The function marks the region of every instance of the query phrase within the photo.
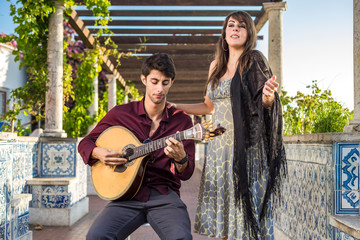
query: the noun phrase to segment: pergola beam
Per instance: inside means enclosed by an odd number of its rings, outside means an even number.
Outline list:
[[[193,70],[195,71],[203,69],[208,70],[209,65],[211,61],[211,60],[204,59],[203,61],[199,60],[174,60],[175,65],[177,70],[182,69],[182,70],[186,70],[187,69],[188,71]],[[127,71],[133,69],[141,68],[141,67],[143,60],[137,61],[125,61],[128,59],[119,60],[121,61],[121,66],[119,67],[119,71]]]
[[[200,5],[204,6],[239,6],[240,3],[243,6],[261,6],[264,1],[258,0],[241,0],[243,1],[235,0],[212,0],[202,1],[201,4],[197,1],[191,0],[172,0],[170,4],[168,0],[138,0],[135,2],[132,0],[111,0],[112,6],[121,5],[148,5],[152,6],[156,5],[157,6],[166,5],[187,6],[196,6]]]
[[[110,17],[119,16],[173,16],[220,16],[224,17],[234,11],[230,9],[228,10],[218,10],[210,11],[204,10],[182,11],[169,10],[157,11],[159,10],[153,11],[139,11],[133,10],[135,11],[129,11],[113,10],[112,9]],[[83,16],[93,16],[93,15],[92,11],[84,10],[83,11],[79,10],[77,11]],[[247,11],[248,13],[254,17],[258,17],[262,14],[261,11]]]
[[[200,21],[186,20],[188,21],[182,20],[171,20],[167,21],[155,20],[149,20],[133,19],[129,19],[127,20],[114,20],[108,23],[108,26],[161,26],[196,26],[194,27],[201,26],[222,26],[223,22],[223,20],[215,21]],[[89,26],[93,25],[95,24],[95,20],[84,20],[84,23]]]
[[[85,24],[80,18],[78,14],[75,10],[71,10],[73,11],[69,17],[69,22],[71,26],[72,26],[79,36],[82,41],[84,42],[85,46],[91,49],[94,49],[95,39],[91,34],[89,30],[86,26]],[[103,68],[107,70],[110,74],[111,73],[116,76],[119,81],[123,86],[125,89],[126,85],[126,82],[121,75],[117,71],[115,67],[109,59],[105,56],[103,56]]]
[[[140,80],[141,66],[145,58],[151,54],[159,52],[168,53],[173,58],[176,68],[176,80],[167,100],[171,101],[189,103],[203,101],[204,89],[208,75],[209,66],[214,57],[216,47],[225,17],[236,9],[232,6],[240,6],[253,17],[258,32],[267,21],[267,15],[264,10],[262,0],[210,0],[206,1],[182,0],[174,0],[170,2],[166,0],[140,0],[135,2],[127,0],[111,0],[110,16],[114,18],[107,26],[115,35],[110,38],[116,43],[118,52],[133,52],[143,46],[147,48],[137,52],[142,58],[121,58],[118,63],[114,57],[110,56],[104,68],[111,72],[116,71],[121,72],[122,77],[128,81],[132,81],[141,94],[146,90]],[[88,36],[97,32],[100,27],[94,25],[94,18],[89,18],[93,12],[86,10],[79,10],[77,14],[86,17],[82,23],[92,27],[86,32]],[[191,17],[207,17],[211,17],[207,19],[201,18],[195,20]],[[169,19],[165,17],[185,17],[186,18]],[[79,34],[79,38],[83,39],[85,34]],[[160,6],[164,6],[164,10],[160,10]],[[258,36],[258,39],[263,39],[263,36]],[[101,37],[100,44],[105,39]],[[180,7],[190,6],[186,9]],[[196,6],[206,7],[201,9]],[[226,7],[221,9],[217,6]],[[212,6],[210,9],[205,6]],[[145,43],[141,43],[145,38]],[[212,18],[217,16],[221,18]],[[148,17],[145,21],[144,17]]]
[[[208,75],[208,71],[206,70],[192,71],[186,71],[186,69],[182,68],[176,68],[176,77],[175,77],[177,84],[179,81],[183,81],[188,83],[190,82],[193,84],[197,83],[199,79],[202,80],[206,79]],[[136,70],[130,69],[127,71],[122,73],[123,77],[130,80],[133,79],[140,79],[141,71],[140,69]]]
[[[150,29],[134,29],[136,28],[130,29],[109,29],[115,34],[122,34],[126,33],[131,34],[137,33],[135,34],[215,34],[219,35],[221,31],[221,27],[214,29],[154,29],[156,28]],[[94,28],[89,30],[94,34],[98,31],[98,28]]]
[[[150,37],[146,37],[146,43],[164,43],[164,44],[168,43],[172,44],[176,43],[183,44],[214,44],[218,41],[219,37],[220,36],[148,36]],[[140,42],[140,39],[144,39],[140,36],[125,36],[127,37],[119,36],[113,36],[112,39],[115,42],[120,44],[129,43],[135,44]],[[99,38],[100,42],[104,42],[104,38]]]
[[[268,16],[264,9],[262,9],[262,13],[261,17],[257,17],[254,21],[257,33],[259,32],[268,20]]]
[[[191,55],[204,54],[214,54],[215,50],[216,49],[215,44],[168,44],[164,45],[142,45],[147,47],[146,48],[146,49],[141,51],[141,53],[148,53],[150,54],[158,52],[163,52],[173,55],[171,56],[178,55],[182,55],[187,54]],[[141,46],[141,44],[118,44],[118,50],[124,52],[133,51]]]

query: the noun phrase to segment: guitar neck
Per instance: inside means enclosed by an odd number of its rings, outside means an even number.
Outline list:
[[[134,153],[130,156],[128,158],[129,161],[133,160],[140,157],[148,154],[155,151],[163,148],[167,146],[166,141],[168,138],[172,137],[179,141],[183,141],[183,140],[187,139],[186,134],[186,132],[187,130],[180,132],[163,138],[152,141],[134,148]]]

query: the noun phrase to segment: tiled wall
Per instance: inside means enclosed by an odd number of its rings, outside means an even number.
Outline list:
[[[23,236],[29,232],[29,201],[30,199],[28,195],[24,194],[25,184],[27,179],[32,177],[33,153],[34,148],[36,148],[36,144],[31,142],[4,142],[0,142],[0,239],[16,239]]]
[[[275,221],[276,226],[292,239],[334,239],[338,240],[347,239],[355,239],[350,236],[332,227],[329,223],[330,216],[336,213],[342,213],[347,214],[359,212],[359,174],[358,145],[353,143],[286,143],[286,149],[288,164],[288,177],[283,186],[281,205],[275,209]]]
[[[359,143],[336,143],[336,152],[335,177],[336,181],[335,198],[336,203],[335,214],[359,214]]]
[[[40,148],[39,152],[41,153],[38,166],[35,167],[34,172],[38,173],[40,178],[52,178],[57,180],[61,180],[61,178],[68,178],[73,179],[69,185],[30,185],[27,191],[33,195],[33,198],[31,203],[31,207],[36,208],[66,208],[70,207],[75,203],[86,197],[87,177],[86,167],[76,149],[77,146],[75,142],[60,142],[58,143],[39,143]]]
[[[42,143],[41,146],[40,172],[40,177],[76,177],[76,143]]]
[[[19,141],[15,136],[12,140],[4,141],[0,141],[0,239],[12,240],[20,238],[24,239],[31,239],[32,235],[29,231],[29,223],[31,219],[31,209],[39,209],[33,212],[39,212],[41,216],[41,209],[57,209],[64,210],[64,213],[68,213],[75,204],[76,206],[76,212],[80,212],[79,217],[83,216],[88,210],[87,206],[86,189],[87,185],[86,178],[86,168],[76,150],[77,146],[77,142],[73,139],[61,141],[43,142],[39,142],[39,138],[29,138],[29,141],[23,137]],[[27,182],[43,178],[52,179],[54,184],[45,185],[41,184],[28,186]],[[57,183],[63,179],[68,180],[69,184],[62,185]],[[76,222],[77,217],[72,214],[71,216]],[[57,214],[62,215],[62,213],[57,211]],[[52,216],[45,216],[46,219]]]
[[[283,193],[280,206],[275,209],[275,219],[277,227],[292,239],[337,239],[341,240],[353,238],[329,225],[329,216],[335,214],[359,214],[359,148],[358,144],[346,142],[332,143],[303,143],[286,143],[286,147],[288,162],[288,177],[283,186]],[[40,208],[65,209],[70,207],[86,197],[86,168],[76,150],[77,143],[73,141],[68,142],[4,141],[0,143],[0,239],[15,239],[25,235],[29,232],[29,199],[32,208]],[[73,179],[71,184],[63,185],[39,185],[26,188],[26,180],[39,177],[62,178]],[[32,200],[25,196],[26,191],[32,194]]]

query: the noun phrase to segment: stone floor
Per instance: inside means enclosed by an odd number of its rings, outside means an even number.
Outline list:
[[[91,224],[104,206],[108,203],[107,202],[94,195],[89,195],[89,213],[75,224],[70,227],[53,227],[43,226],[43,230],[35,230],[34,226],[30,226],[30,229],[33,233],[33,240],[78,240],[85,239],[86,234]],[[194,173],[190,180],[182,182],[181,197],[187,206],[192,223],[194,222],[198,192],[200,182],[201,172],[197,167]],[[133,233],[132,233],[129,240],[158,240],[159,238],[150,226],[142,226]],[[193,240],[209,240],[209,238],[193,233]]]

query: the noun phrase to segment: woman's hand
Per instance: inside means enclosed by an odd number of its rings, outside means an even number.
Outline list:
[[[269,97],[273,96],[279,86],[279,84],[274,80],[276,80],[276,76],[274,74],[271,78],[266,81],[263,89],[263,94],[268,97]]]
[[[279,85],[275,80],[276,80],[276,76],[274,74],[271,78],[266,81],[262,91],[262,105],[267,109],[271,108],[272,105],[274,101],[274,93],[277,92],[277,87],[278,89]]]
[[[168,103],[167,108],[171,108],[172,107],[177,108],[177,105],[176,104],[171,102],[166,102]]]

